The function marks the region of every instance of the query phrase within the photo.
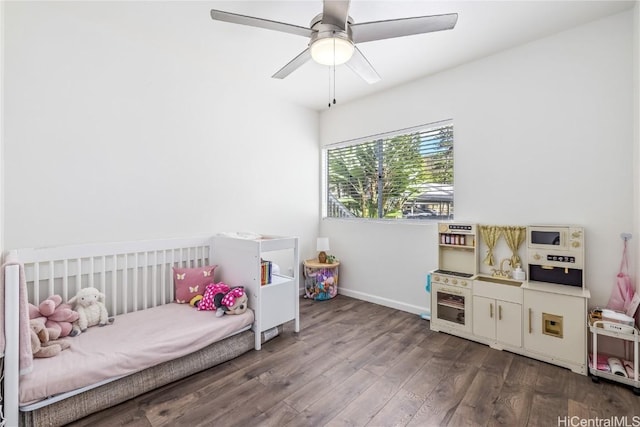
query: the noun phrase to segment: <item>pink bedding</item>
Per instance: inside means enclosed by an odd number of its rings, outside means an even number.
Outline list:
[[[65,338],[72,346],[55,357],[34,359],[33,372],[20,378],[20,404],[24,405],[38,401],[44,398],[90,385],[112,378],[134,373],[148,367],[192,353],[237,332],[253,322],[255,314],[250,310],[241,315],[227,315],[217,318],[214,311],[199,311],[188,305],[172,303],[153,308],[117,316],[114,324],[103,327],[92,327],[77,337]]]

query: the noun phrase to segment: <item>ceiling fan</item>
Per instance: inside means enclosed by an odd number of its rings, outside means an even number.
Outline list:
[[[361,23],[355,23],[349,15],[350,0],[323,0],[323,11],[312,19],[309,28],[260,18],[216,10],[211,10],[211,16],[213,20],[223,21],[284,32],[306,37],[310,40],[307,48],[272,76],[274,78],[283,79],[311,59],[321,64],[332,66],[345,64],[366,82],[370,84],[380,81],[380,76],[356,46],[359,43],[452,29],[455,25],[458,17],[457,13],[396,19]]]

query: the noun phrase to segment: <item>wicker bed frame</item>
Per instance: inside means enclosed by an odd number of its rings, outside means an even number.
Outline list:
[[[48,405],[28,412],[20,412],[20,425],[31,427],[54,426],[61,426],[99,411],[113,406],[157,388],[232,359],[254,348],[254,332],[249,330],[225,339],[201,350],[178,359],[158,365]]]
[[[10,257],[16,257],[24,267],[30,303],[35,304],[53,294],[60,294],[65,302],[82,287],[95,286],[107,295],[105,303],[110,314],[116,315],[147,309],[168,303],[174,300],[171,267],[199,267],[209,264],[212,247],[212,236],[190,238],[72,246],[12,251]],[[3,409],[6,426],[60,426],[120,403],[159,387],[232,359],[256,347],[255,332],[248,330],[224,339],[188,355],[97,386],[59,396],[19,409],[18,404],[19,385],[17,348],[18,344],[18,296],[15,290],[18,265],[5,266],[5,302],[6,348],[4,360]]]

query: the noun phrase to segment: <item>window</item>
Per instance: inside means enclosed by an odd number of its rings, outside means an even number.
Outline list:
[[[324,171],[326,175],[326,217],[383,218],[394,219],[453,219],[453,122],[446,121],[329,146],[324,153]]]

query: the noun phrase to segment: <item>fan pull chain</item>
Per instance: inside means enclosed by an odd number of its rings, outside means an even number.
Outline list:
[[[336,85],[336,81],[335,68],[336,70],[335,63],[335,47],[334,50],[334,57],[333,76],[333,103],[335,106],[336,102],[335,95],[336,91],[335,87]],[[334,41],[334,46],[335,44],[335,39]]]
[[[332,107],[331,106],[331,71],[331,67],[328,67],[329,75],[329,83],[328,87],[329,91],[329,94],[328,99],[329,97],[328,108]]]
[[[335,40],[336,42],[335,34],[335,30],[333,33],[334,37],[333,38],[333,102],[334,106],[336,104],[335,95],[336,91],[335,90],[336,79],[335,72],[336,67],[335,60]]]
[[[333,38],[333,67],[330,66],[329,69],[329,100],[328,107],[331,108],[331,99],[333,98],[333,103],[335,105],[336,104],[335,93],[335,80],[336,82],[335,74],[335,70],[336,66],[335,61],[335,30],[333,33],[334,37]],[[331,78],[332,68],[333,68],[333,97],[332,96],[331,92],[332,86]]]

